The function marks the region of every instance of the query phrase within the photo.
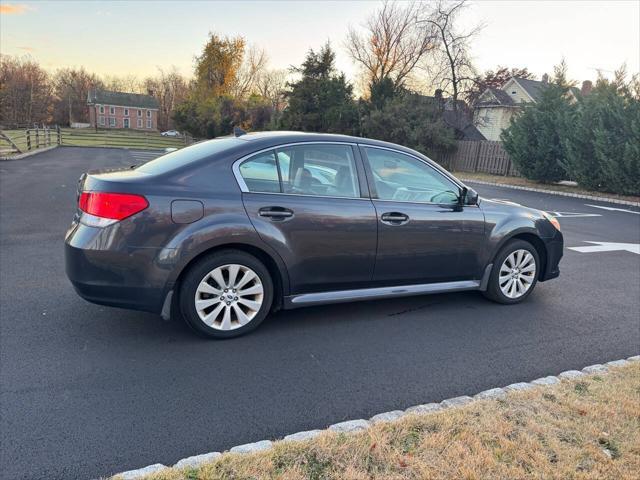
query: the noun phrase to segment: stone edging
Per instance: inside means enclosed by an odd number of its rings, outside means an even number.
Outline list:
[[[531,187],[494,182],[483,181],[479,180],[460,178],[461,181],[465,183],[475,183],[485,185],[495,186],[520,190],[564,196],[584,199],[594,201],[598,201],[640,207],[640,202],[635,202],[628,200],[624,200],[612,197],[597,196],[554,190]]]
[[[636,361],[640,361],[640,354],[629,358],[588,366],[580,370],[568,370],[557,375],[544,377],[528,382],[518,382],[502,388],[494,388],[478,393],[473,396],[461,396],[444,400],[439,403],[430,403],[414,406],[403,410],[396,410],[375,415],[368,420],[360,419],[341,422],[329,426],[327,430],[336,432],[349,433],[362,431],[377,423],[394,421],[408,414],[415,414],[420,415],[451,408],[455,408],[479,400],[504,397],[509,391],[520,391],[542,386],[557,384],[562,380],[570,380],[586,375],[604,373],[611,367],[623,366]],[[221,456],[222,452],[212,452],[180,459],[172,468],[196,468],[205,463],[212,462]],[[123,480],[134,480],[142,478],[147,475],[169,468],[162,464],[154,464],[143,468],[120,473],[113,476]],[[273,445],[272,440],[264,440],[232,447],[228,452],[241,454],[269,450]],[[321,434],[324,430],[310,430],[284,436],[283,441],[303,441],[311,439]]]
[[[17,160],[25,158],[54,149],[58,147],[58,145],[55,145],[47,147],[39,148],[34,150],[19,154],[11,156],[4,156],[0,157],[0,161],[6,161]]]

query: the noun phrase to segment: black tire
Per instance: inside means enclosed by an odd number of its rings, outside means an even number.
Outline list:
[[[189,269],[181,283],[179,295],[179,304],[182,315],[187,323],[196,333],[209,338],[230,338],[239,336],[254,330],[266,317],[270,310],[274,293],[273,282],[268,270],[259,259],[249,254],[238,250],[222,250],[205,256]],[[263,288],[262,299],[262,304],[253,318],[246,324],[230,330],[221,330],[207,325],[200,317],[196,309],[195,300],[198,287],[203,279],[212,271],[218,267],[233,264],[240,265],[250,269],[258,276]]]
[[[533,291],[536,286],[541,267],[539,255],[537,251],[533,245],[525,240],[510,240],[499,252],[495,257],[486,292],[482,292],[485,297],[493,301],[503,304],[515,304],[524,301]],[[499,277],[501,267],[507,258],[514,252],[520,250],[526,250],[533,256],[535,263],[535,274],[530,286],[522,295],[516,298],[511,298],[504,294],[500,286]]]

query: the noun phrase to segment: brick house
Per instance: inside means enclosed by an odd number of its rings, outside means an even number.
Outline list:
[[[157,100],[151,95],[138,94],[97,90],[90,90],[88,95],[87,102],[91,127],[106,128],[129,129],[156,131],[158,127],[158,116],[159,106]]]

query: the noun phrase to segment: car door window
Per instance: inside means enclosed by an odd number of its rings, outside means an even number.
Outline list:
[[[270,151],[261,153],[243,162],[240,166],[240,173],[249,191],[254,192],[279,193],[281,192],[275,153],[274,151]]]
[[[356,198],[360,196],[355,162],[352,147],[348,145],[311,144],[283,147],[277,151],[282,183],[283,192],[291,194]]]
[[[417,158],[394,151],[365,147],[366,156],[373,178],[378,198],[384,200],[446,204],[458,202],[459,187],[436,170]]]

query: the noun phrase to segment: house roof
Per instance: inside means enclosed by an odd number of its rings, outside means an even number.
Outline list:
[[[91,90],[88,95],[87,104],[99,104],[119,106],[155,109],[159,109],[159,105],[157,101],[153,96],[149,95],[129,93],[108,91],[104,90]]]
[[[540,98],[541,92],[548,83],[541,81],[528,79],[517,77],[513,77],[514,80],[517,81],[532,99],[537,102]],[[576,87],[569,87],[569,89],[577,99],[578,94],[580,96],[580,89]]]
[[[515,106],[513,99],[504,91],[500,89],[492,88],[488,88],[479,98],[475,105],[476,106]]]

